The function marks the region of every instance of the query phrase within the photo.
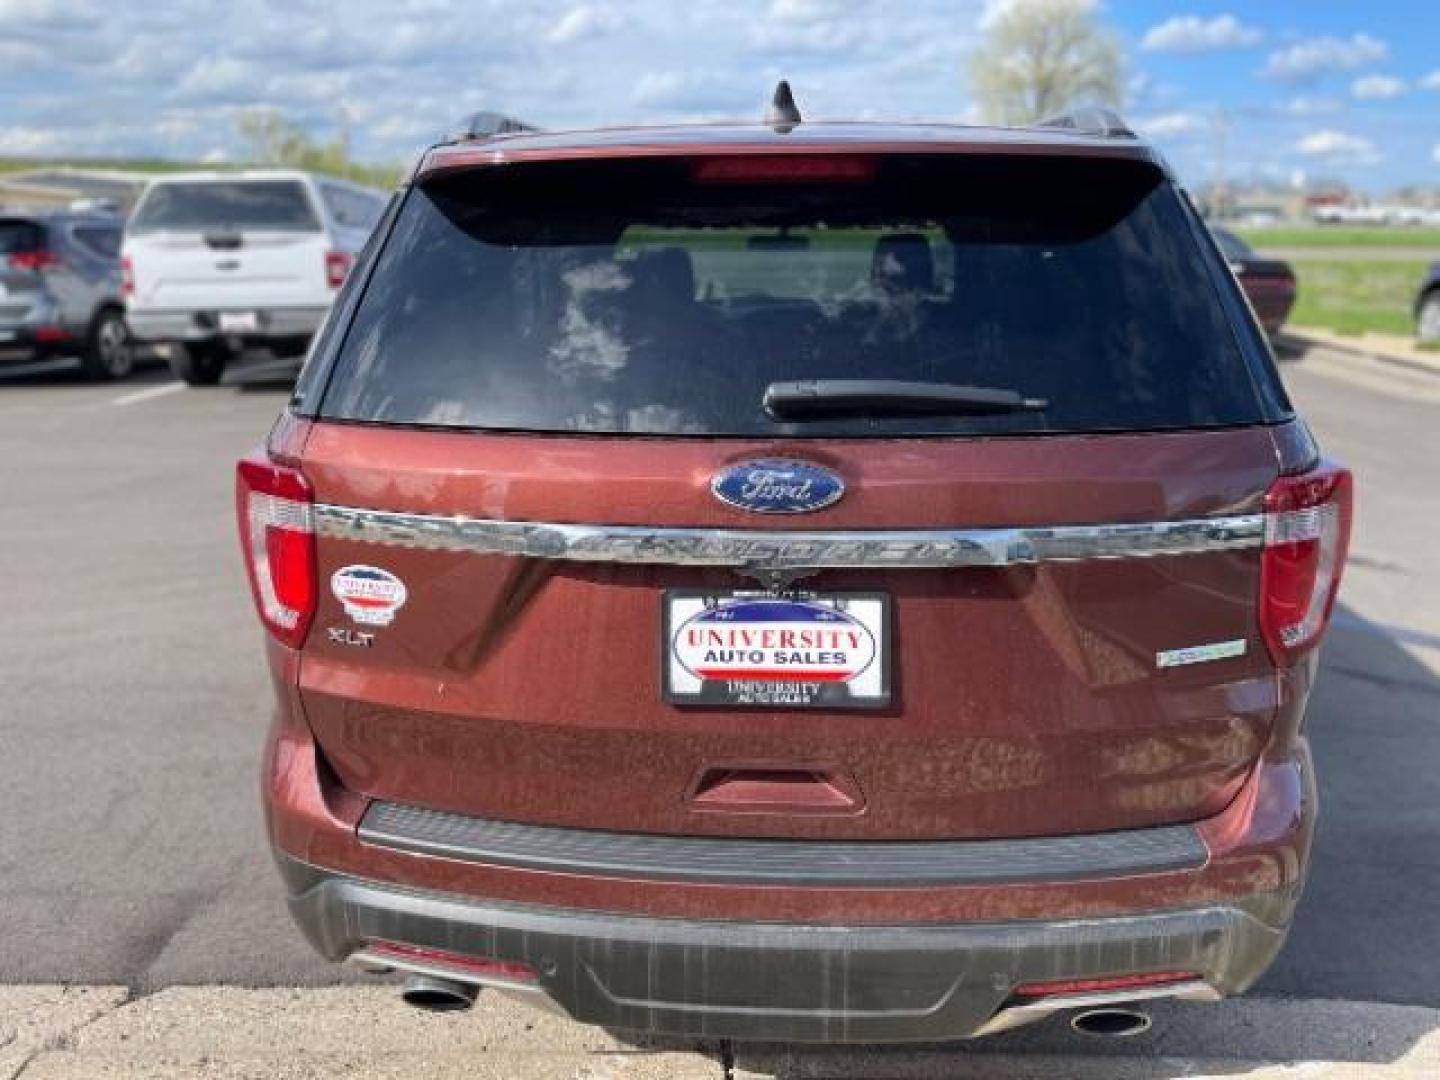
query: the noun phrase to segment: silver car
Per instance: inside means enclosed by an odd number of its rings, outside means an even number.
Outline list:
[[[39,358],[59,355],[79,357],[86,375],[97,380],[118,379],[130,375],[135,361],[124,317],[120,256],[123,221],[116,215],[102,212],[42,211],[0,214],[0,356]]]

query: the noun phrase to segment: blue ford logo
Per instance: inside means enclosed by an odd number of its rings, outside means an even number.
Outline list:
[[[763,513],[800,513],[818,510],[836,503],[844,494],[844,482],[838,475],[825,468],[794,460],[770,459],[744,462],[729,467],[715,475],[712,481],[712,491],[719,500],[740,509]]]

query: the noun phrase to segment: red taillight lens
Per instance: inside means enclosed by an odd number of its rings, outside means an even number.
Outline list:
[[[353,263],[353,257],[349,254],[342,252],[327,252],[325,256],[325,269],[327,285],[332,289],[339,289],[344,282]]]
[[[47,248],[13,253],[8,257],[10,267],[18,270],[37,271],[59,268],[63,263],[59,256]]]
[[[121,258],[121,293],[124,298],[131,298],[135,292],[135,286],[133,264],[131,257],[127,255]]]
[[[795,182],[863,183],[873,179],[876,169],[874,157],[843,154],[790,155],[741,155],[699,158],[694,162],[693,177],[696,183],[721,184]]]
[[[302,646],[315,612],[318,594],[318,575],[314,536],[311,487],[300,472],[274,464],[259,453],[243,458],[237,465],[237,514],[249,579],[257,609],[268,630],[282,643],[294,649]]]
[[[1349,471],[1327,462],[1309,473],[1278,478],[1266,494],[1266,529],[1260,588],[1260,629],[1274,663],[1286,666],[1318,643],[1329,618],[1347,555],[1352,515],[1352,479]]]

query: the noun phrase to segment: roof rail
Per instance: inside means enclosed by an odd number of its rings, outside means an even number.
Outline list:
[[[491,111],[481,111],[471,114],[450,136],[451,140],[486,139],[499,135],[535,131],[540,129],[515,118]]]
[[[1036,127],[1072,130],[1078,133],[1107,138],[1136,138],[1135,133],[1117,113],[1109,108],[1089,106],[1074,109],[1039,122]]]

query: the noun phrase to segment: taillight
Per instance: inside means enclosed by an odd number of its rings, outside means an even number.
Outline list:
[[[327,286],[332,289],[339,289],[344,282],[353,262],[353,258],[349,253],[331,251],[325,254],[325,267]]]
[[[17,270],[36,271],[60,268],[63,264],[61,258],[53,251],[46,248],[12,253],[8,258],[10,267]]]
[[[1279,478],[1266,493],[1265,537],[1260,586],[1260,628],[1273,662],[1286,666],[1318,643],[1332,611],[1348,550],[1352,513],[1352,479],[1349,471],[1327,462],[1309,473]]]
[[[302,646],[315,612],[318,591],[311,488],[301,472],[272,463],[258,452],[240,460],[237,466],[237,510],[242,544],[254,600],[263,622],[278,641],[294,649]]]
[[[135,283],[132,257],[126,255],[121,258],[121,295],[127,299],[135,295]]]

